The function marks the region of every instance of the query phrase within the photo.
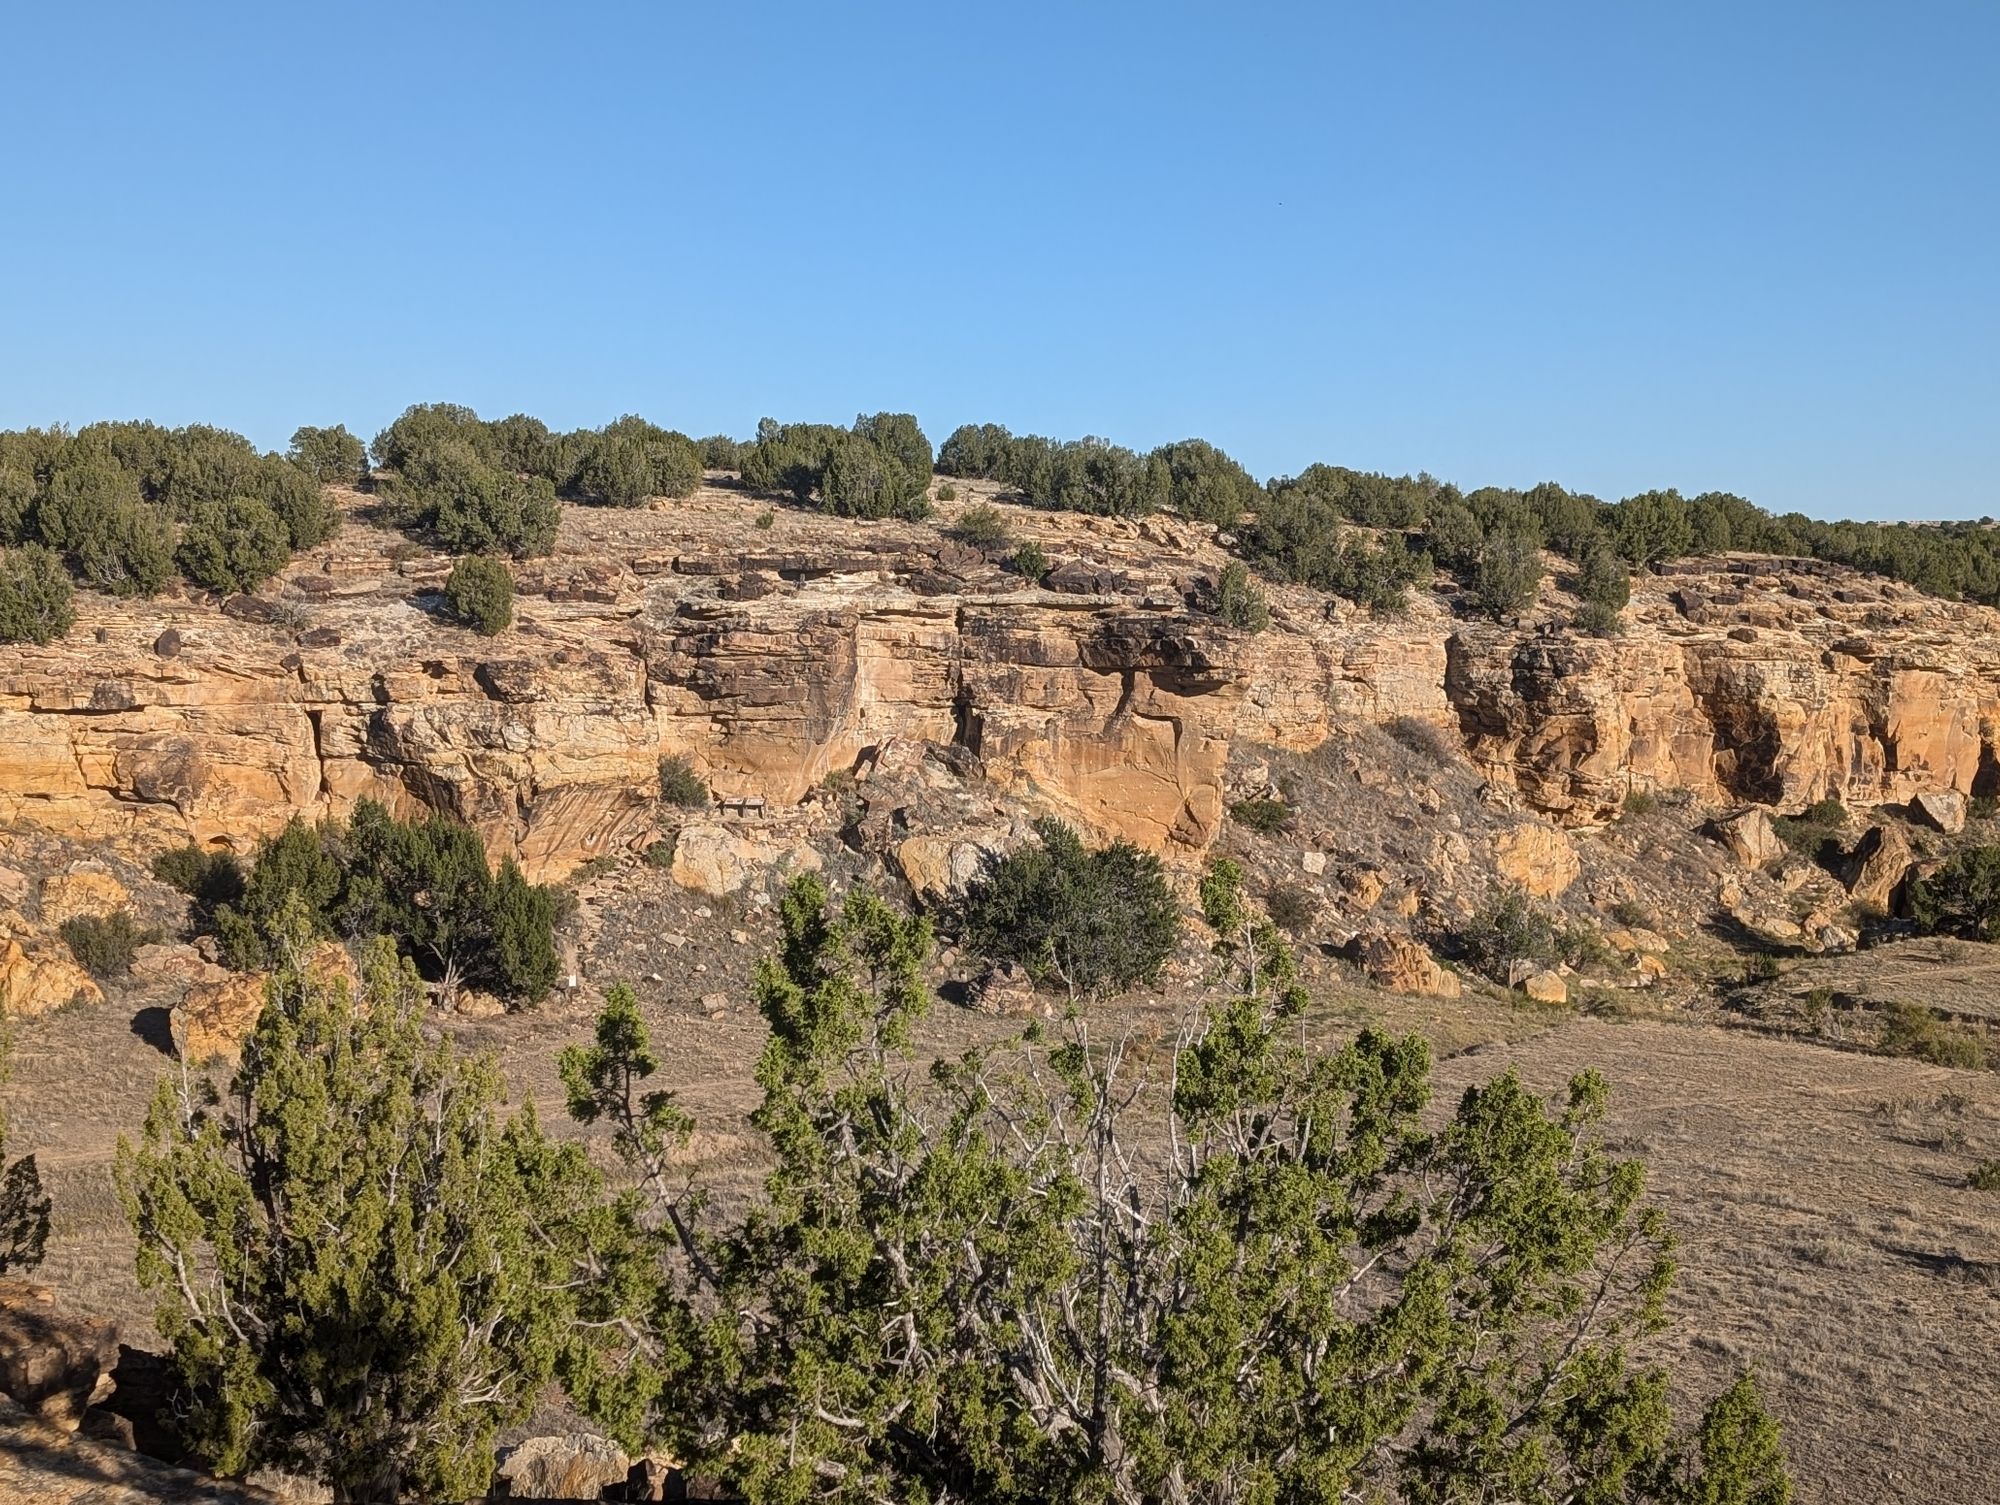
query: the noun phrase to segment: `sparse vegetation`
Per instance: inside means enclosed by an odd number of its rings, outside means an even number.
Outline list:
[[[701,778],[686,759],[678,756],[669,756],[661,759],[658,765],[658,782],[660,797],[667,804],[686,809],[706,809],[710,803],[711,795],[707,782]]]
[[[1276,833],[1289,825],[1293,817],[1292,808],[1282,800],[1259,796],[1234,802],[1228,807],[1231,818],[1248,829],[1266,835]]]
[[[1627,790],[1622,803],[1622,812],[1624,816],[1632,818],[1642,818],[1653,813],[1659,806],[1658,796],[1650,790],[1634,788]]]
[[[1848,823],[1848,811],[1838,798],[1828,797],[1818,801],[1796,816],[1772,818],[1772,827],[1787,846],[1807,856],[1817,856],[1829,841],[1835,839]]]
[[[1039,584],[1050,571],[1051,564],[1041,547],[1032,540],[1021,545],[1014,553],[1009,562],[1011,569],[1030,583]]]
[[[1298,884],[1278,884],[1265,894],[1264,908],[1272,923],[1288,934],[1296,937],[1310,928],[1318,917],[1320,905],[1311,891]]]
[[[2000,1158],[1988,1158],[1977,1163],[1969,1175],[1967,1183],[1971,1189],[1983,1192],[2000,1192]]]
[[[59,928],[59,933],[78,964],[100,981],[123,976],[129,973],[138,948],[160,942],[163,933],[156,927],[140,925],[128,910],[120,909],[105,915],[78,915],[65,920]]]
[[[154,876],[189,897],[197,926],[203,929],[211,928],[217,911],[224,905],[237,903],[244,891],[244,870],[236,857],[228,851],[208,851],[190,842],[180,847],[167,849],[154,856],[151,867]]]
[[[503,559],[480,555],[467,555],[455,562],[446,580],[443,593],[446,606],[454,620],[485,636],[496,636],[512,625],[514,586],[512,573]]]
[[[1087,848],[1072,827],[1045,817],[1034,824],[1038,840],[1005,856],[969,889],[956,911],[956,925],[968,951],[983,958],[1021,963],[1038,986],[1086,996],[1152,982],[1171,953],[1179,933],[1179,915],[1159,859],[1122,840],[1095,851]]]

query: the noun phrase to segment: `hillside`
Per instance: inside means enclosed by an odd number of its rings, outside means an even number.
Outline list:
[[[761,1025],[745,999],[784,878],[802,866],[932,907],[1048,812],[1162,853],[1187,897],[1204,858],[1229,854],[1301,945],[1315,1041],[1334,1043],[1368,1019],[1423,1031],[1441,1056],[1440,1097],[1513,1061],[1540,1088],[1594,1065],[1612,1080],[1614,1145],[1643,1154],[1683,1247],[1674,1349],[1705,1384],[1748,1362],[1766,1379],[1807,1498],[1978,1499],[1999,1460],[1989,1430],[2000,1199],[1965,1189],[1968,1167],[2000,1152],[2000,1087],[1893,1032],[1900,1004],[1938,1002],[1937,1029],[1984,1050],[1999,951],[1972,942],[1911,939],[1895,912],[1910,874],[1996,832],[1982,800],[2000,779],[2000,614],[1821,562],[1732,554],[1639,573],[1619,636],[1575,636],[1560,560],[1538,605],[1515,622],[1456,612],[1449,582],[1384,616],[1300,586],[1271,584],[1265,631],[1230,629],[1212,609],[1227,555],[1209,524],[1002,508],[1013,539],[1039,544],[1052,568],[1034,587],[952,529],[993,487],[971,482],[930,521],[860,521],[767,504],[715,475],[687,501],[658,508],[564,508],[553,554],[518,565],[514,626],[490,640],[443,620],[437,597],[449,561],[370,521],[371,497],[339,491],[345,525],[251,595],[80,596],[68,639],[0,660],[0,988],[19,1024],[14,1143],[39,1148],[59,1212],[45,1280],[152,1340],[108,1172],[115,1137],[138,1123],[190,993],[225,997],[227,973],[184,935],[188,903],[147,871],[154,854],[188,839],[248,856],[291,818],[345,815],[361,797],[455,813],[579,901],[564,930],[566,987],[539,1010],[440,1017],[452,1034],[498,1051],[512,1090],[561,1120],[555,1052],[585,1037],[604,987],[630,980],[702,1125],[694,1154],[724,1187],[749,1188],[761,1155],[745,1122]],[[931,976],[945,1004],[924,1027],[926,1054],[997,1037],[1046,1005],[947,948]],[[164,933],[127,978],[91,983],[68,961],[56,928],[66,916],[125,906]],[[1215,986],[1212,958],[1191,934],[1156,991],[1107,1004],[1104,1026],[1157,1042]],[[1570,937],[1515,988],[1481,970],[1477,933],[1511,892]],[[659,760],[685,758],[724,803],[685,810],[659,800]]]

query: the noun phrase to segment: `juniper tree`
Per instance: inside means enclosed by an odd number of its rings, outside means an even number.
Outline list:
[[[1135,1040],[1097,1038],[1085,1017],[917,1073],[909,1037],[926,1004],[919,971],[926,933],[865,895],[834,910],[810,877],[786,895],[780,955],[759,968],[757,999],[773,1033],[757,1068],[763,1099],[754,1116],[774,1159],[762,1198],[740,1220],[702,1232],[699,1194],[673,1175],[671,1147],[693,1124],[673,1098],[644,1088],[656,1063],[628,994],[605,1011],[595,1048],[565,1056],[573,1113],[610,1120],[657,1208],[600,1268],[626,1299],[591,1319],[630,1334],[625,1363],[595,1369],[588,1407],[628,1433],[672,1441],[754,1505],[804,1500],[1229,1505],[1351,1499],[1782,1503],[1789,1495],[1775,1429],[1747,1382],[1726,1391],[1692,1436],[1674,1430],[1662,1371],[1633,1362],[1629,1345],[1660,1327],[1672,1248],[1636,1163],[1614,1160],[1597,1141],[1605,1084],[1586,1072],[1549,1103],[1508,1074],[1467,1091],[1442,1123],[1429,1114],[1429,1052],[1421,1039],[1368,1031],[1330,1053],[1309,1049],[1292,1022],[1306,999],[1281,937],[1243,898],[1240,873],[1218,867],[1202,894],[1232,976],[1154,1071]]]
[[[384,944],[370,951],[362,989],[307,970],[300,960],[308,929],[295,923],[265,1007],[225,1096],[182,1071],[161,1082],[138,1145],[120,1140],[117,1189],[138,1240],[137,1268],[185,1395],[175,1420],[186,1445],[226,1476],[271,1464],[330,1484],[336,1501],[460,1500],[485,1490],[498,1431],[524,1417],[566,1350],[586,1334],[574,1322],[570,1280],[604,1206],[581,1146],[546,1140],[529,1109],[502,1121],[498,1072],[489,1060],[461,1058],[422,1031],[423,991],[413,971]]]

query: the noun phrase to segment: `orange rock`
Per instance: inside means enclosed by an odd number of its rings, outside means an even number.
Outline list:
[[[1441,965],[1421,942],[1405,935],[1384,932],[1368,938],[1362,948],[1362,961],[1372,981],[1393,992],[1442,997],[1459,997],[1462,990],[1458,976]]]

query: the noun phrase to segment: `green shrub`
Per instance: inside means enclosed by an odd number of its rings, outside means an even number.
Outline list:
[[[424,975],[436,981],[456,980],[530,1002],[543,997],[558,975],[553,930],[558,906],[551,890],[526,883],[510,857],[494,872],[479,832],[438,812],[407,822],[396,820],[374,801],[362,800],[347,824],[328,821],[312,827],[295,818],[280,836],[262,844],[238,900],[218,906],[212,924],[233,966],[246,970],[267,966],[275,959],[284,927],[297,918],[320,936],[390,935]]]
[[[121,909],[107,915],[78,915],[64,921],[59,928],[59,932],[77,963],[95,978],[104,980],[128,974],[139,947],[158,943],[163,935],[157,927],[143,926],[136,922],[128,910]]]
[[[956,500],[958,494],[956,486],[948,481],[937,486],[934,495],[938,501],[950,502]]]
[[[970,887],[955,916],[964,945],[974,956],[1022,964],[1038,987],[1065,989],[1073,996],[1091,995],[1154,981],[1178,939],[1179,913],[1159,859],[1122,840],[1095,851],[1088,849],[1074,830],[1060,821],[1044,817],[1034,824],[1038,840],[1003,857]]]
[[[768,531],[774,526],[775,516],[773,509],[767,507],[760,511],[754,520],[754,525],[757,529]]]
[[[660,798],[667,804],[690,809],[708,808],[711,798],[710,788],[685,758],[669,756],[661,759],[658,765],[658,779]]]
[[[1613,904],[1610,911],[1612,918],[1621,925],[1632,928],[1651,929],[1655,918],[1644,905],[1633,899],[1621,899]]]
[[[1241,561],[1231,561],[1222,571],[1218,581],[1217,614],[1229,627],[1252,633],[1262,632],[1270,625],[1270,611],[1263,593],[1251,580],[1248,569]]]
[[[1234,802],[1229,807],[1229,817],[1251,830],[1264,834],[1271,834],[1288,827],[1293,817],[1290,807],[1281,800],[1259,797]]]
[[[1959,850],[1934,872],[1917,878],[1909,887],[1910,914],[1921,933],[1953,935],[1975,940],[2000,941],[2000,846],[1978,846]]]
[[[958,516],[947,531],[957,540],[982,549],[1005,547],[1010,541],[1011,533],[1006,519],[998,509],[988,504],[981,503],[968,508]]]
[[[1495,618],[1516,615],[1535,603],[1544,573],[1539,549],[1533,542],[1513,532],[1499,531],[1488,534],[1472,578],[1472,595],[1477,608]]]
[[[1988,1158],[1977,1163],[1969,1175],[1967,1184],[1972,1189],[1985,1192],[2000,1192],[2000,1158]]]
[[[1602,941],[1586,927],[1568,925],[1561,918],[1535,903],[1523,889],[1509,884],[1501,888],[1453,938],[1460,955],[1479,972],[1504,984],[1514,961],[1529,961],[1544,964],[1586,965],[1602,958]]]
[[[38,544],[24,544],[0,553],[0,643],[31,643],[44,646],[65,636],[74,623],[72,582],[57,555]]]
[[[512,624],[514,588],[512,573],[502,559],[481,555],[467,555],[455,562],[445,582],[443,594],[448,609],[455,620],[483,635],[494,637]]]
[[[697,446],[702,462],[706,468],[722,471],[740,471],[745,446],[740,442],[726,435],[713,435],[699,441]]]
[[[1847,825],[1848,811],[1838,798],[1828,797],[1817,802],[1798,815],[1791,817],[1773,817],[1772,824],[1775,832],[1787,846],[1808,856],[1815,856]]]
[[[290,555],[290,542],[285,525],[267,504],[250,496],[198,503],[182,531],[175,557],[188,580],[207,589],[223,592],[252,591],[283,567]]]
[[[1009,567],[1017,574],[1031,583],[1038,584],[1046,577],[1052,566],[1048,558],[1039,544],[1029,541],[1021,545],[1009,559]]]
[[[1622,813],[1628,817],[1642,817],[1653,813],[1658,807],[1658,796],[1651,791],[1633,788],[1627,791],[1622,804]]]
[[[1930,1007],[1897,999],[1884,1010],[1878,1047],[1887,1054],[1910,1057],[1941,1066],[1970,1069],[1983,1068],[1986,1060],[1984,1045],[1980,1037],[1940,1019]]]
[[[245,876],[241,865],[233,853],[226,851],[206,851],[191,841],[181,847],[168,849],[156,855],[151,865],[154,876],[191,898],[197,926],[211,929],[217,911],[223,906],[239,903],[244,893]]]
[[[1184,517],[1210,522],[1224,529],[1233,528],[1245,511],[1255,509],[1262,497],[1262,489],[1237,461],[1205,440],[1190,439],[1159,446],[1148,459],[1165,467],[1167,503]]]
[[[518,478],[483,468],[458,469],[425,496],[438,542],[450,552],[471,554],[500,551],[519,559],[545,555],[552,550],[561,515],[552,483],[542,477]]]
[[[669,835],[653,842],[646,847],[643,855],[645,863],[650,867],[661,869],[671,868],[675,856],[677,841],[673,836]]]
[[[293,433],[287,453],[289,461],[319,484],[356,485],[366,478],[367,470],[367,453],[365,444],[342,424],[331,427],[302,426]]]
[[[2000,815],[2000,796],[1989,794],[1981,794],[1973,797],[1968,804],[1968,819],[1980,821],[1992,820]]]

